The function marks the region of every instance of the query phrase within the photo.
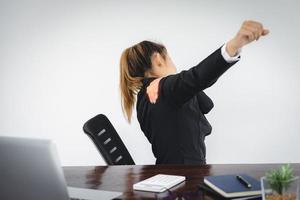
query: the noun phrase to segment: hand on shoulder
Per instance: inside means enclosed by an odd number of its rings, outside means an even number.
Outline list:
[[[153,104],[155,104],[158,97],[159,87],[159,83],[161,78],[156,78],[158,79],[153,80],[149,85],[146,90],[147,96],[148,94],[149,101]]]

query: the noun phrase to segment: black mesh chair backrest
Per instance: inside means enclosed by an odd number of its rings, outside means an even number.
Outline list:
[[[105,161],[109,165],[133,165],[135,164],[132,158],[124,144],[113,126],[105,115],[99,114],[86,122],[83,127],[84,132],[91,138],[100,153]]]

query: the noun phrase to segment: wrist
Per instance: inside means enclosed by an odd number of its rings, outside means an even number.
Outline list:
[[[240,47],[237,45],[234,39],[230,40],[230,41],[226,43],[226,47],[225,49],[229,56],[230,55],[232,57],[236,56]]]

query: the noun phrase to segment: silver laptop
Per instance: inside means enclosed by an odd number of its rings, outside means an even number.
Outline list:
[[[121,195],[123,193],[79,188],[69,188],[69,193],[68,191],[61,166],[58,157],[55,146],[51,141],[47,140],[31,139],[8,137],[0,137],[0,199],[11,200],[59,200],[82,199],[90,200],[103,199],[112,199]]]

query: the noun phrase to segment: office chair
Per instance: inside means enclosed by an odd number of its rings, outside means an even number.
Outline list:
[[[84,132],[89,136],[95,145],[105,161],[109,165],[135,165],[135,164],[132,158],[124,144],[113,126],[107,117],[103,114],[99,114],[86,122],[83,127]]]

